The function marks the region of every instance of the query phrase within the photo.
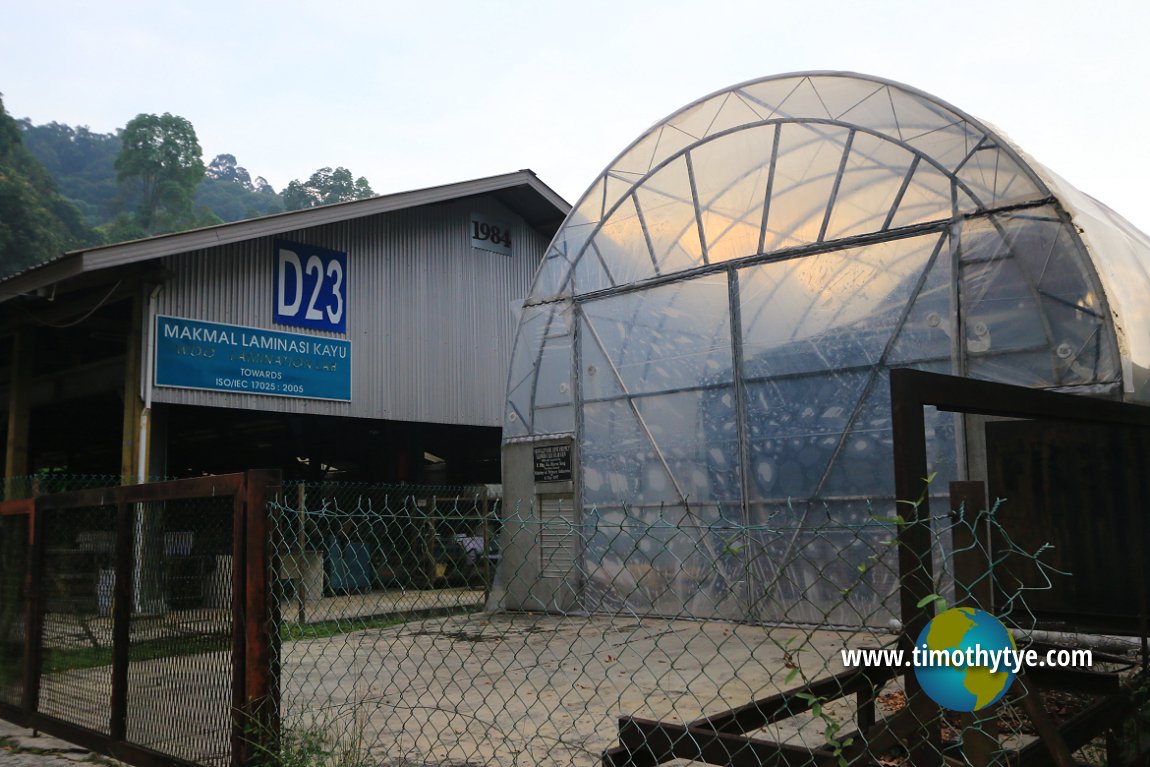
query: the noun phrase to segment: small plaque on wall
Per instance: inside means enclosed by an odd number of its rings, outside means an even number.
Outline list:
[[[572,480],[571,449],[571,443],[540,446],[534,447],[534,482],[555,482]]]
[[[471,244],[474,249],[492,252],[507,256],[512,256],[512,237],[511,226],[504,222],[496,222],[474,212],[471,216]]]

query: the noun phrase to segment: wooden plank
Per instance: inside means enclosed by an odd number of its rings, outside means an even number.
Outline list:
[[[1059,727],[1055,724],[1046,711],[1037,688],[1026,684],[1025,672],[1019,671],[1017,681],[1021,681],[1028,689],[1020,698],[1019,702],[1033,725],[1045,749],[1056,767],[1075,767],[1075,762],[1069,749],[1060,732]]]
[[[1059,736],[1067,749],[1076,751],[1107,729],[1117,726],[1128,711],[1130,705],[1120,696],[1111,696],[1092,703],[1058,727]],[[1041,738],[1032,742],[1019,751],[1016,763],[1019,767],[1044,767],[1055,764],[1045,742]]]
[[[828,756],[826,751],[754,738],[685,725],[624,716],[620,721],[620,748],[627,759],[613,762],[616,767],[625,764],[637,767],[661,763],[675,759],[684,759],[734,767],[807,767],[815,756]]]
[[[764,698],[727,711],[703,717],[690,722],[689,726],[729,733],[740,733],[750,731],[809,710],[810,699],[799,695],[831,700],[874,689],[897,674],[893,669],[879,668],[848,669],[834,675],[794,689]]]

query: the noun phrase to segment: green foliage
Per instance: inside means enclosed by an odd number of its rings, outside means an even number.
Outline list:
[[[221,221],[228,222],[283,212],[283,202],[265,178],[258,177],[253,181],[246,168],[239,166],[233,154],[222,154],[216,156],[208,166],[205,177],[196,190],[195,201],[198,206],[212,211]]]
[[[254,176],[231,154],[218,154],[205,167],[194,127],[187,119],[167,113],[161,115],[141,114],[115,133],[95,133],[85,126],[75,127],[55,122],[35,126],[26,118],[16,124],[30,155],[43,164],[36,187],[49,188],[54,180],[60,190],[54,202],[67,225],[75,224],[79,231],[68,240],[72,247],[138,239],[156,234],[242,220],[292,210],[374,196],[374,192],[365,177],[356,178],[344,167],[318,169],[306,182],[293,181],[281,196],[264,177]],[[19,239],[43,244],[40,251],[58,255],[63,249],[38,230]],[[14,226],[23,220],[10,201],[0,225]],[[22,257],[15,268],[22,268],[43,260],[43,254],[30,258]],[[0,196],[13,196],[12,189],[0,189]]]
[[[282,193],[285,207],[288,211],[371,197],[375,194],[366,178],[362,176],[353,180],[351,172],[343,167],[332,168],[325,167],[318,169],[305,183],[295,179],[289,183]]]
[[[80,211],[89,226],[96,227],[106,223],[117,214],[120,204],[114,162],[121,148],[120,135],[95,133],[85,126],[73,127],[55,122],[36,126],[26,118],[19,121],[24,143],[28,150],[45,168],[55,181],[62,195],[71,201]]]
[[[206,169],[206,178],[213,180],[234,183],[245,189],[252,190],[252,185],[251,177],[246,168],[239,166],[234,155],[230,154],[220,154],[215,157]]]
[[[299,624],[283,624],[281,630],[281,641],[290,641],[322,639],[362,630],[387,628],[407,623],[411,618],[403,613],[391,616],[364,620],[336,620]],[[470,613],[472,607],[463,610],[449,611],[445,614],[453,615]]]
[[[211,635],[168,637],[150,640],[136,640],[131,643],[129,651],[131,660],[138,662],[157,659],[166,659],[228,651],[231,647],[231,637],[225,634]],[[113,647],[108,645],[97,647],[58,648],[46,650],[43,662],[45,673],[56,673],[108,666],[112,664]]]
[[[362,731],[342,735],[337,733],[337,727],[329,723],[325,725],[312,725],[286,729],[281,736],[278,753],[271,756],[267,761],[280,767],[367,767],[379,764],[379,760],[373,757],[367,745]]]
[[[136,223],[147,234],[183,229],[196,224],[193,208],[193,195],[205,172],[201,149],[193,125],[185,118],[166,113],[162,115],[140,114],[126,125],[121,135],[122,146],[115,162],[118,182],[136,204]]]
[[[58,193],[50,175],[24,147],[19,126],[7,113],[0,100],[0,275],[7,275],[58,256],[65,251],[95,242],[96,234],[86,226],[78,210]]]
[[[854,741],[853,736],[840,740],[837,736],[843,727],[842,723],[827,713],[824,707],[826,700],[808,692],[796,693],[795,698],[802,700],[809,705],[811,716],[816,719],[821,719],[824,727],[824,740],[831,749],[832,753],[839,767],[846,767],[849,763],[845,755],[845,749],[852,745]]]
[[[940,595],[933,593],[921,599],[916,603],[916,607],[922,608],[933,604],[938,612],[944,612],[947,608],[948,604],[946,598]]]
[[[95,133],[85,126],[73,127],[56,122],[35,126],[26,118],[19,121],[25,145],[56,181],[62,195],[75,204],[90,227],[98,227],[105,241],[117,242],[145,237],[150,233],[139,218],[124,209],[135,199],[134,192],[122,197],[115,162],[121,150],[121,133]],[[251,176],[232,154],[219,154],[209,163],[195,189],[192,214],[187,226],[199,226],[235,221],[283,212],[283,201],[266,179]]]

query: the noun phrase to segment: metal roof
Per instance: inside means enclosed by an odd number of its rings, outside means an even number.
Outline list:
[[[511,173],[289,212],[70,252],[1,280],[0,303],[80,274],[245,240],[480,195],[491,195],[523,217],[530,225],[548,236],[552,236],[570,210],[570,205],[527,168]]]

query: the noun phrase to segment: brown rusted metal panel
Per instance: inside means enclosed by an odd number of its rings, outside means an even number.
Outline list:
[[[0,516],[19,515],[29,515],[33,512],[35,503],[34,498],[3,501],[0,501]]]
[[[26,575],[25,658],[24,696],[20,706],[0,705],[0,718],[47,732],[103,754],[143,767],[196,767],[192,762],[128,741],[128,674],[132,588],[134,516],[137,504],[196,498],[232,497],[234,545],[234,616],[233,697],[240,702],[252,702],[249,693],[263,691],[263,698],[275,704],[275,632],[271,630],[275,611],[266,598],[267,558],[263,545],[266,532],[266,498],[278,491],[278,473],[252,472],[251,494],[246,475],[237,474],[153,484],[80,491],[40,497],[35,500],[3,505],[4,514],[28,514],[30,551]],[[39,693],[43,662],[43,624],[45,604],[45,528],[59,518],[67,519],[69,510],[112,505],[117,506],[115,564],[117,574],[113,603],[113,669],[108,701],[110,730],[106,735],[38,712]],[[263,715],[266,728],[275,726],[276,705],[249,706]],[[263,583],[253,592],[248,591],[249,560],[253,562],[252,578]],[[263,615],[254,630],[248,617]],[[264,646],[249,649],[249,638],[253,638]],[[250,676],[245,673],[254,663],[260,664]],[[249,593],[257,595],[249,605]],[[249,689],[247,682],[258,683]]]
[[[1010,557],[996,567],[998,583],[1020,583],[1029,588],[1025,610],[1047,627],[1098,630],[1129,635],[1144,635],[1143,617],[1145,610],[1144,552],[1150,547],[1142,521],[1144,499],[1150,491],[1145,464],[1149,451],[1142,447],[1141,430],[1117,424],[1016,420],[986,424],[988,479],[991,497],[1006,499],[997,516],[998,525],[1019,549],[1042,554],[1036,559]],[[1068,578],[1051,575],[1049,570],[1071,574]]]
[[[25,725],[29,727],[80,746],[88,750],[109,756],[137,767],[203,767],[193,762],[132,743],[114,739],[105,734],[96,732],[43,714],[35,714],[28,718]]]
[[[239,493],[244,481],[244,474],[231,474],[192,478],[159,483],[80,490],[38,497],[37,508],[56,510],[115,505],[121,502],[134,503],[203,497],[230,496]]]

